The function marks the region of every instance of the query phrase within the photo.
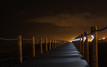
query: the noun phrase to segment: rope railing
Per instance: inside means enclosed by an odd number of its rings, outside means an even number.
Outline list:
[[[77,42],[75,40],[78,39],[78,41],[77,41],[79,44],[79,47],[77,46],[78,49],[83,56],[84,60],[85,58],[86,60],[91,66],[92,67],[98,67],[99,64],[98,63],[99,59],[98,61],[98,47],[99,49],[98,44],[98,33],[97,35],[98,32],[103,31],[107,29],[107,26],[101,29],[97,29],[97,27],[91,27],[91,32],[90,33],[86,32],[85,32],[74,39],[75,42]],[[93,36],[93,41],[92,41],[90,46],[92,47],[90,50],[92,49],[92,53],[91,51],[92,55],[91,57],[92,57],[90,62],[90,58],[89,53],[90,55],[89,48],[89,40],[88,42],[89,38],[88,36],[90,35]],[[86,40],[84,40],[84,37],[86,37]],[[79,41],[80,41],[81,42],[79,42]]]
[[[103,28],[95,31],[103,31],[103,30],[107,29],[107,27],[105,27]]]
[[[18,38],[14,39],[4,38],[0,38],[0,40],[5,40],[9,41],[18,40]],[[29,41],[33,39],[30,39],[24,38],[21,40],[26,40]]]
[[[94,35],[92,34],[96,31],[99,32],[103,31],[107,29],[107,27],[104,27],[104,28],[97,30],[92,31],[89,33],[84,33],[85,37],[87,35]],[[80,34],[79,36],[74,39],[80,38]],[[91,28],[93,28],[92,26]]]
[[[31,39],[24,38],[21,40],[29,41],[33,40]]]
[[[107,27],[104,27],[104,28],[97,30],[93,30],[93,31],[91,29],[91,33],[85,35],[90,35],[94,33],[96,31],[98,32],[103,31],[107,29]],[[91,28],[93,29],[93,27]]]
[[[0,38],[0,40],[5,40],[9,41],[18,40],[18,38],[14,39],[4,38]]]
[[[8,38],[0,38],[0,40],[9,41],[15,41],[13,40],[18,41],[18,45],[19,57],[19,62],[22,63],[23,61],[23,48],[22,47],[24,43],[22,42],[27,41],[32,41],[32,54],[33,52],[32,57],[36,57],[36,40],[37,40],[34,35],[31,39],[29,38],[23,38],[22,36],[18,36],[18,38],[12,38],[14,39]],[[58,43],[63,42],[62,41],[54,39],[50,39],[46,38],[45,39],[41,38],[39,38],[39,44],[40,48],[39,46],[40,50],[40,52],[41,56],[44,52],[48,52],[49,51],[54,49],[60,46],[62,45],[60,45],[58,46],[57,41]],[[45,51],[44,50],[44,44],[45,46]],[[44,42],[42,41],[45,40]],[[61,43],[61,44],[62,44],[63,43]],[[7,49],[7,48],[6,47],[6,49]]]

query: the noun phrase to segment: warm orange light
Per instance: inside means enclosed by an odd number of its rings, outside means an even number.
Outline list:
[[[72,40],[76,39],[74,38],[72,38],[68,41],[71,42],[72,42]]]
[[[107,38],[103,37],[102,40],[103,38],[103,40]]]
[[[101,40],[100,38],[99,40]]]
[[[71,41],[73,40],[69,41],[69,42],[73,42]]]
[[[89,39],[88,42],[92,42],[92,39]]]

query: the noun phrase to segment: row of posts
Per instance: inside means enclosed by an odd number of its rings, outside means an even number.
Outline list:
[[[46,38],[45,41],[45,48],[47,53],[50,49],[51,50],[57,47],[56,45],[56,41],[54,40],[49,39],[49,50],[48,49],[48,42]],[[22,36],[18,36],[18,40],[19,48],[19,60],[22,64],[23,61],[23,57],[22,46]],[[34,35],[32,38],[32,42],[33,46],[32,44],[33,52],[33,57],[35,57],[35,52],[36,54],[35,47],[36,42],[34,41],[36,41]],[[43,45],[42,38],[40,38],[40,50],[41,56],[43,53]]]
[[[94,40],[93,40],[91,45],[92,47],[92,59],[91,60],[93,61],[88,60],[90,59],[89,54],[89,44],[88,39],[89,39],[87,34],[89,33],[87,32],[83,33],[85,34],[80,35],[80,49],[79,47],[80,51],[81,55],[82,53],[84,60],[85,58],[87,62],[90,63],[91,61],[92,65],[91,63],[92,67],[98,67],[98,43],[97,39],[98,41],[97,34],[97,27],[92,27],[91,30],[93,37],[94,35]],[[84,40],[84,35],[86,38],[86,40]]]

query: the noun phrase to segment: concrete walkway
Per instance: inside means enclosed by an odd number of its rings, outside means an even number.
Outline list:
[[[41,56],[38,57],[33,60],[27,61],[24,62],[24,63],[16,65],[15,67],[88,67],[88,65],[86,61],[80,58],[82,57],[79,53],[75,47],[72,43],[68,43],[70,44],[66,44],[54,50],[49,52],[46,54],[46,53]]]

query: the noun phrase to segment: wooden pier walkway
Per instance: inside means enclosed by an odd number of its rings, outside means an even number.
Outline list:
[[[67,43],[69,44],[65,44],[60,47],[48,52],[49,53],[45,53],[41,56],[35,57],[35,59],[27,61],[24,61],[23,63],[15,65],[14,67],[89,67],[87,62],[85,61],[87,60],[81,59],[82,55],[80,53],[73,44],[74,43]]]

